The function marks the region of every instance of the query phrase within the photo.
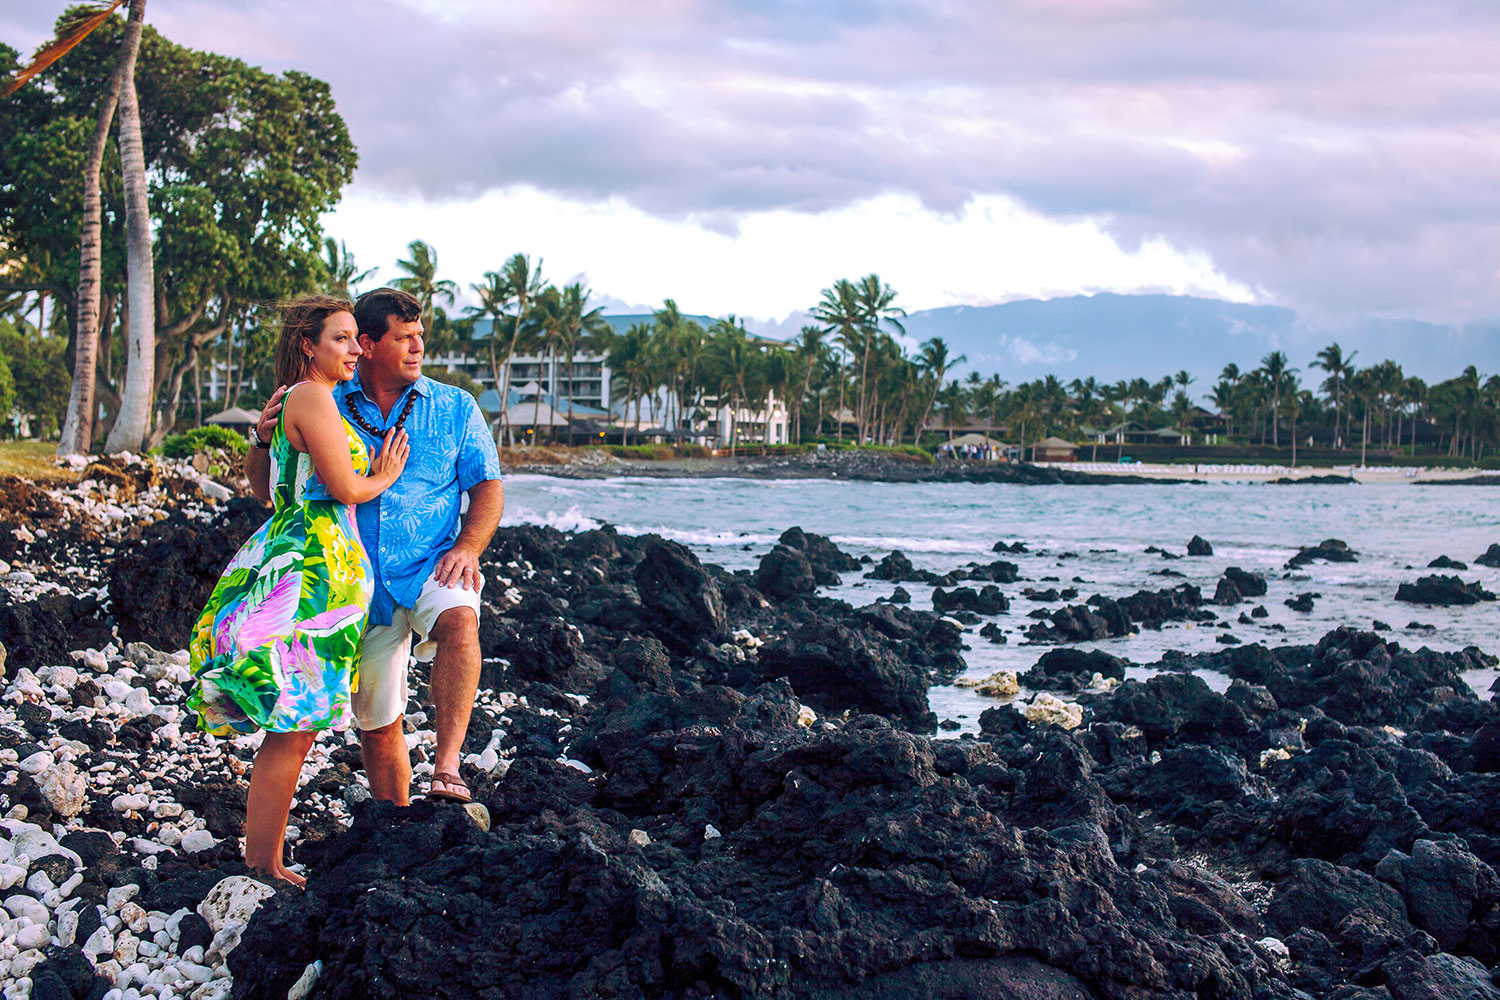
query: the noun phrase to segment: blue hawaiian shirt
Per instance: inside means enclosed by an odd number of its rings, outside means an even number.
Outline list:
[[[412,608],[436,561],[449,549],[459,532],[461,495],[481,481],[502,479],[496,447],[474,398],[463,390],[422,376],[402,393],[386,417],[364,393],[358,376],[334,389],[342,412],[352,404],[371,426],[382,429],[377,439],[351,421],[373,456],[379,452],[385,430],[395,425],[412,392],[420,394],[404,426],[409,436],[410,454],[401,476],[380,497],[357,506],[357,525],[376,575],[369,625],[391,625],[395,606]]]

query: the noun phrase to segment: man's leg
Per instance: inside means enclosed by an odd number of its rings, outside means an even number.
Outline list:
[[[403,727],[403,718],[398,718],[393,722],[380,728],[360,732],[360,739],[363,763],[373,798],[389,801],[399,806],[409,806],[412,770]]]
[[[437,650],[430,677],[430,688],[434,709],[437,747],[434,768],[437,773],[458,774],[462,746],[476,696],[481,666],[477,614],[471,607],[451,607],[436,618],[431,637],[436,640]]]
[[[368,626],[362,644],[359,686],[350,699],[359,728],[363,764],[373,797],[402,806],[409,804],[412,770],[403,728],[404,714],[408,694],[407,673],[411,634],[407,610],[397,607],[391,626]]]

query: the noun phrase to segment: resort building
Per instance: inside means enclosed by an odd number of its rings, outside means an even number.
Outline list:
[[[1075,445],[1064,440],[1054,437],[1047,437],[1032,445],[1032,462],[1071,462],[1075,460]]]
[[[769,393],[763,408],[752,409],[742,406],[733,412],[716,397],[703,397],[690,408],[680,407],[670,390],[659,390],[656,394],[635,400],[622,400],[612,408],[616,426],[628,428],[633,435],[669,439],[690,440],[716,447],[728,447],[733,436],[737,445],[786,444],[790,439],[791,417],[785,404],[773,393]]]
[[[512,390],[534,384],[541,393],[600,411],[608,410],[610,400],[610,372],[602,354],[581,351],[573,357],[571,367],[567,358],[548,354],[518,355],[509,360],[509,385]],[[483,318],[476,321],[469,352],[450,351],[440,355],[428,355],[423,364],[466,375],[482,388],[496,390],[505,383],[507,363],[502,361],[499,372],[492,372],[486,344],[491,335],[494,323],[493,319]]]

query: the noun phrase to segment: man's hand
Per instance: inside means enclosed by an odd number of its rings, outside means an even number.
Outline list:
[[[479,590],[480,573],[477,554],[463,546],[455,545],[440,557],[434,567],[434,575],[439,585],[451,587],[457,585],[466,590]]]
[[[277,388],[263,410],[256,426],[256,433],[259,440],[263,442],[269,442],[273,433],[283,405],[283,399],[287,392],[289,387],[284,385]]]

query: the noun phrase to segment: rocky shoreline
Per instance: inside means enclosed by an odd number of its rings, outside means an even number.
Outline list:
[[[945,461],[932,462],[899,453],[874,454],[861,451],[830,451],[778,456],[699,459],[623,460],[592,453],[587,460],[560,463],[556,461],[526,462],[523,449],[514,451],[520,458],[509,471],[572,479],[599,479],[617,477],[680,478],[820,479],[902,483],[1009,483],[1027,485],[1107,485],[1176,484],[1199,481],[1191,478],[1155,478],[1125,474],[1086,473],[1063,468],[1022,463],[997,463],[985,465]]]
[[[273,889],[246,876],[237,853],[252,740],[200,736],[186,713],[184,635],[225,560],[263,513],[185,467],[106,461],[66,488],[0,480],[0,640],[8,651],[0,708],[0,979],[13,997],[512,997],[1039,998],[1043,1000],[1500,998],[1493,974],[1500,960],[1500,712],[1465,683],[1464,673],[1495,664],[1481,651],[1410,650],[1376,633],[1338,628],[1313,645],[1242,645],[1163,660],[1150,680],[1123,680],[1130,663],[1071,643],[1173,620],[1229,623],[1265,581],[1228,570],[1212,598],[1187,585],[1111,600],[1049,591],[1050,612],[1027,629],[1039,657],[1019,681],[1042,693],[1022,712],[1000,702],[982,714],[979,734],[939,740],[927,689],[960,676],[968,628],[1005,611],[1010,593],[1032,585],[999,542],[995,559],[937,576],[895,554],[865,563],[794,527],[748,572],[727,572],[656,536],[504,527],[485,556],[484,673],[462,772],[488,810],[488,830],[457,807],[420,803],[405,811],[369,801],[354,744],[331,734],[315,744],[292,816],[293,859],[308,867],[308,890]],[[942,615],[884,601],[860,607],[818,596],[818,589],[855,574],[934,588]],[[431,728],[417,698],[407,718],[419,774],[430,769]],[[1349,561],[1359,556],[1331,538],[1294,558]],[[1460,600],[1466,592],[1433,575],[1421,593]],[[1212,691],[1195,670],[1228,675],[1228,691]]]

